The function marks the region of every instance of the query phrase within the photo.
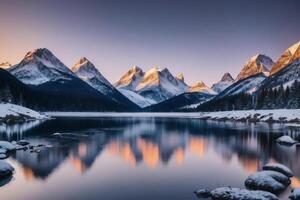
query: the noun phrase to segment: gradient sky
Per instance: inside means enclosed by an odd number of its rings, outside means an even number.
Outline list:
[[[184,74],[187,83],[191,84],[201,80],[210,85],[219,80],[225,72],[229,72],[235,77],[245,62],[249,58],[258,53],[264,53],[276,61],[283,51],[292,44],[300,40],[300,0],[294,0],[244,0],[209,0],[205,1],[179,0],[109,0],[105,1],[81,0],[0,0],[0,62],[8,61],[14,64],[18,63],[29,50],[44,47],[49,49],[70,68],[80,57],[85,56],[93,62],[101,72],[105,76],[112,82],[116,81],[133,65],[137,65],[146,70],[156,66],[167,67],[174,75],[180,72]]]

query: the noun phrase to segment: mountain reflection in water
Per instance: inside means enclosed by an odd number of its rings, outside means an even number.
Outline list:
[[[230,168],[242,168],[244,172],[242,177],[261,169],[264,164],[270,161],[280,162],[288,166],[295,172],[296,176],[292,181],[291,187],[300,187],[300,145],[289,147],[278,145],[275,141],[280,135],[287,134],[299,139],[299,129],[278,125],[211,122],[207,122],[196,119],[139,118],[104,118],[100,119],[60,119],[47,121],[33,126],[24,125],[31,128],[25,129],[19,124],[19,130],[15,127],[5,134],[2,130],[0,140],[14,140],[25,139],[34,144],[45,144],[49,145],[39,153],[31,153],[27,151],[18,151],[7,160],[17,166],[15,177],[16,181],[24,177],[24,181],[46,180],[67,166],[71,166],[75,172],[83,176],[90,170],[96,173],[97,169],[92,167],[96,163],[103,164],[114,161],[111,170],[125,168],[125,166],[135,169],[146,168],[157,171],[178,166],[184,171],[180,178],[191,178],[193,171],[198,171],[200,175],[211,169],[217,169],[219,173],[229,173]],[[7,186],[0,188],[0,192],[14,186],[14,180]],[[63,133],[63,137],[55,137],[51,134],[57,132]],[[175,176],[170,169],[168,176]],[[199,184],[207,184],[204,182],[199,180]],[[206,185],[215,185],[216,181]],[[100,173],[110,173],[109,168],[108,171]],[[223,176],[229,179],[229,175]],[[127,174],[122,174],[125,178]]]

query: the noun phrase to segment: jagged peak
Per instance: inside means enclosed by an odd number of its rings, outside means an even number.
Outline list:
[[[91,69],[95,69],[97,72],[97,70],[94,64],[89,60],[85,57],[81,57],[83,58],[80,58],[78,62],[76,63],[75,64],[71,69],[71,71],[75,72],[79,70],[80,69],[87,69],[87,68]]]
[[[255,74],[263,72],[267,74],[269,74],[271,68],[274,64],[273,60],[269,57],[263,54],[256,54],[256,55],[251,57],[245,64],[240,72],[237,77],[236,80],[240,80],[248,77]]]
[[[53,56],[54,56],[52,52],[48,49],[46,48],[37,48],[39,49],[35,49],[32,51],[27,52],[27,55],[26,53],[25,58],[30,58],[34,56],[48,58],[46,57]]]
[[[183,73],[180,73],[176,75],[176,78],[181,81],[184,82],[184,77]]]
[[[191,86],[194,87],[208,87],[203,81],[199,81],[193,85]]]
[[[135,65],[133,66],[132,66],[130,70],[133,71],[142,71],[142,70],[139,66]]]
[[[222,76],[221,81],[221,82],[225,82],[225,81],[229,82],[234,81],[234,80],[230,73],[228,72],[227,72]]]
[[[296,53],[296,51],[299,49],[300,45],[300,41],[297,42],[288,48],[287,51],[289,51],[292,55]]]
[[[0,66],[13,66],[8,62],[2,62],[4,63],[0,63]]]

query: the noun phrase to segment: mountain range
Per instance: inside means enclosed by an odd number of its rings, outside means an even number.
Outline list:
[[[110,83],[101,73],[95,65],[84,56],[70,68],[61,62],[52,52],[45,48],[33,50],[27,53],[20,63],[13,66],[7,62],[0,64],[0,78],[1,82],[0,91],[1,96],[0,100],[18,103],[37,110],[60,111],[172,111],[195,108],[208,102],[222,102],[222,99],[239,95],[246,94],[252,97],[256,97],[264,90],[277,88],[281,86],[285,88],[290,87],[295,81],[300,79],[299,65],[300,61],[300,41],[285,50],[276,63],[269,57],[262,54],[258,54],[250,58],[245,64],[235,79],[227,71],[218,82],[209,87],[200,80],[191,86],[186,83],[183,73],[175,76],[166,68],[161,68],[155,67],[145,72],[139,66],[134,66],[130,69],[114,84]]]

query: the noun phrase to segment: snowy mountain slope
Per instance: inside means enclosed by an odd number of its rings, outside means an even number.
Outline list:
[[[245,64],[243,68],[238,75],[236,79],[236,80],[240,80],[248,77],[259,73],[263,73],[267,76],[269,75],[271,67],[275,64],[274,63],[271,58],[261,54],[258,54],[249,59]]]
[[[144,111],[159,112],[163,112],[178,111],[183,107],[184,107],[196,104],[200,104],[206,101],[207,101],[213,97],[214,96],[206,93],[196,92],[186,92],[170,98],[164,101],[157,104],[152,105],[145,108],[144,107]]]
[[[51,82],[47,82],[37,86],[31,85],[26,85],[6,70],[0,68],[0,101],[9,102],[26,106],[26,107],[41,111],[134,111],[138,110],[138,106],[134,105],[133,107],[129,106],[134,103],[126,105],[116,102],[96,90],[78,78],[71,81],[63,82],[59,81]]]
[[[135,103],[142,108],[149,106],[153,104],[154,104],[158,103],[154,101],[155,100],[149,99],[148,99],[140,95],[133,91],[125,89],[120,89],[122,88],[118,89],[120,92],[130,100]]]
[[[191,92],[198,92],[214,95],[218,94],[210,88],[202,81],[199,82],[194,85],[189,87],[188,91]]]
[[[14,116],[16,117],[20,116],[24,116],[28,118],[35,119],[44,119],[48,118],[46,116],[39,113],[30,109],[20,106],[14,104],[6,103],[0,103],[0,119],[3,118],[10,116]]]
[[[212,85],[211,89],[215,91],[216,93],[220,93],[221,92],[231,85],[232,83],[233,85],[234,80],[231,75],[230,73],[225,73],[219,82],[216,83]]]
[[[280,70],[270,76],[264,80],[261,84],[260,89],[263,88],[271,88],[278,87],[281,85],[285,86],[283,87],[289,86],[296,80],[300,81],[300,58],[289,64]]]
[[[144,76],[144,72],[137,66],[133,66],[127,73],[122,76],[120,80],[116,83],[115,82],[115,87],[119,88],[126,89],[133,91],[135,91],[135,89],[138,84],[143,77]]]
[[[107,95],[108,94],[112,94],[116,91],[113,85],[111,85],[107,79],[97,70],[93,63],[90,62],[87,58],[83,57],[71,68],[71,72],[72,71],[81,79],[86,82],[94,88],[101,92],[102,93]]]
[[[178,73],[180,74],[177,74],[175,78],[180,81],[184,83],[184,75],[182,73]]]
[[[266,77],[265,76],[263,73],[260,73],[238,81],[234,83],[219,94],[213,99],[219,99],[227,96],[231,96],[236,95],[242,93],[249,93],[251,94],[257,90],[260,85],[262,81],[264,81]]]
[[[33,51],[27,53],[24,59],[18,64],[9,69],[10,72],[20,80],[26,84],[33,85],[39,85],[51,81],[56,81],[60,79],[69,80],[75,77],[69,68],[68,68],[46,48],[41,49],[37,49]]]
[[[274,64],[271,70],[271,74],[273,74],[277,72],[289,64],[295,61],[300,58],[300,41],[298,41],[298,42],[291,46],[287,49],[284,52],[277,62]]]
[[[8,62],[2,62],[4,63],[0,63],[0,68],[8,70],[8,69],[12,67],[12,65]]]
[[[98,70],[93,63],[90,62],[87,58],[83,57],[74,65],[71,69],[79,78],[87,83],[98,91],[100,92],[109,98],[119,103],[132,108],[136,107],[135,102],[131,102],[128,98],[121,93],[103,76]]]
[[[157,102],[160,102],[165,100],[176,95],[180,94],[184,92],[188,89],[188,86],[183,82],[177,79],[171,74],[167,68],[161,69],[163,70],[156,68],[152,68],[152,69],[146,72],[143,77],[138,84],[135,89],[135,91],[146,98],[151,99]]]

